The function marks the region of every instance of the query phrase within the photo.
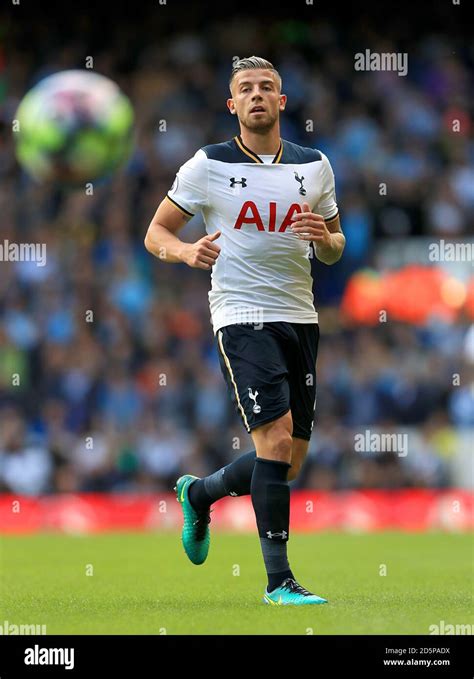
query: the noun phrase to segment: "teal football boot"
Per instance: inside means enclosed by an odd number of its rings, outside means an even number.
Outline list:
[[[182,476],[178,479],[174,488],[177,495],[177,500],[181,505],[183,512],[184,521],[182,531],[182,541],[186,554],[193,564],[198,565],[202,564],[206,559],[208,554],[210,541],[210,535],[209,524],[211,520],[210,515],[211,511],[210,508],[203,510],[196,510],[191,504],[189,498],[189,489],[191,484],[200,477],[187,474]]]
[[[300,585],[292,578],[286,578],[280,585],[270,593],[266,588],[263,599],[265,603],[275,606],[284,605],[298,605],[321,604],[327,603],[327,600],[309,592]]]

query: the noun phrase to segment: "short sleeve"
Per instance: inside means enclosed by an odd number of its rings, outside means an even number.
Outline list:
[[[333,171],[329,161],[326,155],[322,153],[322,161],[323,165],[322,170],[322,193],[317,208],[318,213],[322,215],[327,222],[338,214],[338,208],[336,200],[335,185],[335,179]]]
[[[167,198],[179,209],[188,216],[192,216],[207,205],[208,195],[207,156],[201,148],[196,154],[179,168],[172,186],[167,194]]]

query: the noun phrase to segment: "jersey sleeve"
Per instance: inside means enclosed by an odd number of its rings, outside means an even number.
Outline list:
[[[191,217],[208,204],[208,181],[207,156],[201,148],[196,154],[179,168],[172,186],[168,192],[166,197],[184,214]]]
[[[326,155],[322,153],[322,161],[323,165],[322,172],[322,191],[320,199],[317,206],[317,212],[323,216],[327,222],[337,216],[338,212],[338,208],[336,200],[335,185],[335,179],[333,171],[329,161]]]

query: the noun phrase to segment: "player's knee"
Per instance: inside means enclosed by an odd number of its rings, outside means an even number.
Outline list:
[[[309,445],[309,441],[304,440],[297,437],[293,439],[292,454],[291,461],[291,467],[288,471],[288,481],[292,481],[298,476],[300,472],[307,454]]]
[[[290,411],[276,420],[258,427],[253,433],[254,441],[259,455],[265,458],[288,463],[291,463],[292,451],[292,431],[293,425]]]
[[[295,480],[298,475],[300,471],[301,467],[301,466],[294,462],[291,463],[292,467],[288,470],[287,480],[290,481]]]
[[[292,448],[292,438],[290,433],[285,425],[281,424],[282,425],[277,425],[270,430],[267,438],[268,446],[272,459],[289,463],[291,462]]]

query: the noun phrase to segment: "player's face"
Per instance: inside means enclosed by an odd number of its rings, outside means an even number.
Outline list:
[[[279,118],[280,111],[284,110],[287,96],[280,93],[280,83],[277,76],[271,70],[261,69],[251,69],[237,73],[232,82],[232,98],[227,100],[227,104],[230,111],[238,116],[240,124],[249,129],[255,131],[259,130],[263,132],[272,128]]]

